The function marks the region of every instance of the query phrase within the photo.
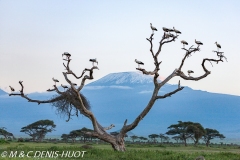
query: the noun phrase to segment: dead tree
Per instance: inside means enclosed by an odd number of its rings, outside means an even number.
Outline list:
[[[177,88],[170,92],[163,95],[158,94],[160,89],[170,80],[174,77],[180,77],[186,80],[190,80],[197,81],[202,79],[208,76],[210,72],[205,65],[206,62],[216,62],[218,65],[218,62],[223,62],[223,58],[227,59],[223,54],[223,52],[214,51],[217,55],[217,59],[204,58],[201,65],[205,73],[197,77],[188,76],[183,73],[182,69],[185,61],[190,58],[191,54],[200,51],[200,44],[196,47],[192,46],[188,49],[182,48],[185,52],[185,54],[178,68],[177,68],[164,80],[160,82],[158,80],[161,61],[160,62],[158,58],[163,46],[169,43],[173,42],[178,38],[179,34],[173,34],[164,32],[164,33],[159,43],[158,49],[156,53],[153,52],[153,38],[154,34],[153,32],[147,40],[150,44],[150,52],[152,56],[155,67],[152,71],[148,71],[142,68],[135,68],[138,70],[147,75],[153,75],[154,90],[150,99],[148,103],[140,114],[136,117],[134,121],[130,123],[126,119],[119,133],[112,135],[106,132],[106,129],[99,124],[95,116],[90,110],[87,102],[83,95],[79,92],[83,89],[86,80],[93,80],[93,71],[99,67],[95,66],[89,69],[85,68],[80,76],[77,76],[70,68],[71,54],[65,54],[66,58],[65,57],[66,65],[64,62],[63,64],[66,70],[63,75],[70,86],[66,91],[62,92],[57,88],[56,83],[53,89],[48,89],[48,91],[55,91],[60,95],[49,100],[44,101],[31,99],[24,93],[24,89],[23,82],[19,81],[21,88],[20,93],[12,93],[8,96],[16,95],[26,99],[30,102],[34,102],[39,104],[44,103],[58,103],[59,101],[63,101],[68,105],[63,105],[62,111],[68,113],[68,121],[72,115],[71,112],[75,111],[77,116],[78,111],[79,112],[91,120],[93,128],[92,132],[87,131],[84,133],[90,135],[88,136],[96,137],[102,140],[111,144],[113,149],[117,151],[126,151],[125,147],[124,138],[127,133],[135,128],[139,123],[148,113],[151,109],[156,101],[157,100],[167,98],[180,91],[184,88],[180,84],[180,80]],[[80,85],[76,86],[73,82],[69,80],[69,74],[76,78],[80,80]]]

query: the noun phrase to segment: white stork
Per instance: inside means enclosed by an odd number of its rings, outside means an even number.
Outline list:
[[[181,32],[180,31],[175,29],[175,27],[173,27],[174,32],[177,34],[181,34]]]
[[[94,63],[97,63],[98,66],[98,62],[96,58],[95,59],[91,59],[88,61],[91,61],[93,66],[94,66]]]
[[[72,55],[70,53],[66,52],[65,52],[61,55],[64,56],[64,55],[67,56],[68,58]]]
[[[150,26],[154,34],[154,30],[157,31],[157,28],[153,27],[151,22],[150,25]]]
[[[15,90],[13,87],[9,86],[11,90],[11,92],[14,92]]]
[[[166,32],[173,32],[174,30],[170,28],[162,27],[163,31]]]
[[[140,65],[144,65],[144,63],[140,61],[139,62],[136,58],[135,61],[138,65],[138,68],[140,68]]]
[[[188,71],[187,70],[189,77],[191,73],[195,73],[193,72],[195,71],[189,70]]]
[[[199,46],[204,44],[200,41],[196,41],[196,40],[195,38],[195,43]]]
[[[165,27],[162,28],[164,32],[169,32],[169,29]]]
[[[60,85],[64,88],[64,90],[67,88],[69,88],[65,85],[61,85],[63,84]]]
[[[216,42],[215,43],[219,52],[219,48],[221,48],[221,45]]]
[[[56,79],[52,78],[52,79],[55,83],[56,86],[56,82],[60,82]]]
[[[183,48],[184,48],[186,47],[184,46],[189,44],[184,40],[182,40],[181,43],[183,44]]]

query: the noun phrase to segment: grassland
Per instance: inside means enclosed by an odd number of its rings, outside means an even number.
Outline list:
[[[195,146],[191,146],[186,147],[182,145],[164,144],[165,145],[157,144],[146,144],[142,145],[138,144],[126,144],[127,151],[123,153],[113,151],[109,144],[88,144],[86,148],[86,144],[74,143],[53,143],[49,142],[47,143],[25,142],[9,142],[7,143],[1,143],[0,146],[0,159],[8,160],[9,159],[20,159],[24,160],[39,159],[45,160],[56,159],[73,159],[96,160],[158,160],[193,160],[199,156],[204,156],[206,160],[240,160],[240,150],[239,146],[220,146],[216,145],[211,147],[207,147],[203,145]],[[50,156],[52,158],[45,158],[45,154],[41,158],[39,154],[33,158],[37,150],[40,153],[44,151],[48,151],[54,153],[58,152],[59,156],[54,158],[54,155]],[[4,152],[10,153],[11,152],[16,152],[17,151],[18,155],[14,158],[2,157],[1,154]],[[80,153],[80,151],[86,151],[83,157],[79,154],[75,154],[75,157],[69,157],[72,155],[75,153]],[[29,153],[29,157],[23,156],[19,157],[20,152]],[[63,153],[69,153],[69,156]]]

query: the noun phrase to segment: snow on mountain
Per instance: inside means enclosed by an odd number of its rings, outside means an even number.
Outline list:
[[[144,75],[140,72],[120,72],[118,73],[112,73],[107,75],[100,79],[96,81],[91,83],[91,85],[99,85],[103,84],[116,85],[129,84],[140,84],[153,83],[153,77],[148,75]]]
[[[204,91],[194,90],[186,86],[181,92],[177,93],[170,97],[156,101],[152,109],[139,125],[132,132],[138,135],[148,135],[154,133],[165,133],[169,125],[176,123],[180,120],[185,121],[199,122],[205,127],[216,129],[228,137],[239,138],[239,131],[235,128],[239,128],[240,102],[240,97],[222,94],[211,93]],[[90,103],[92,108],[91,110],[95,115],[100,123],[104,126],[108,126],[113,123],[116,127],[110,131],[115,131],[121,129],[123,123],[127,118],[129,123],[131,123],[147,105],[154,87],[153,82],[153,77],[137,72],[121,72],[110,74],[85,86],[81,92],[86,96]],[[18,135],[23,134],[19,132],[22,127],[35,121],[43,119],[48,119],[53,120],[57,126],[56,130],[53,134],[61,135],[61,134],[69,132],[74,129],[78,129],[83,127],[92,128],[90,121],[85,116],[74,117],[68,122],[65,121],[67,117],[62,117],[56,114],[56,109],[49,104],[43,104],[39,105],[35,103],[30,103],[25,99],[13,96],[9,97],[6,93],[6,96],[0,96],[0,126],[9,126],[8,130]],[[159,95],[163,95],[176,89],[178,85],[165,84],[159,92]],[[29,97],[36,99],[47,99],[51,98],[50,93],[37,93],[29,94]]]

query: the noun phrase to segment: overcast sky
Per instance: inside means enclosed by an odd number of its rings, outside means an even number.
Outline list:
[[[0,0],[0,52],[1,56],[0,61],[0,88],[10,93],[9,84],[19,91],[20,87],[18,81],[23,79],[25,87],[27,93],[32,92],[41,92],[53,86],[52,77],[59,79],[62,84],[67,84],[64,80],[62,73],[64,70],[61,53],[68,52],[72,54],[71,68],[79,75],[85,67],[91,67],[90,58],[97,58],[99,62],[99,66],[100,70],[94,72],[94,81],[110,73],[117,72],[134,71],[137,66],[134,60],[139,59],[145,63],[144,67],[148,70],[153,70],[153,60],[149,51],[150,44],[146,39],[151,35],[150,22],[158,29],[154,36],[154,46],[155,51],[163,34],[162,27],[174,27],[182,32],[176,42],[165,45],[158,59],[162,61],[160,75],[163,78],[169,75],[175,68],[179,67],[181,60],[184,55],[180,41],[184,39],[191,45],[194,45],[194,39],[201,40],[204,44],[201,48],[201,52],[195,53],[192,57],[188,58],[183,70],[185,72],[190,69],[194,71],[193,76],[198,76],[204,74],[201,65],[202,58],[216,58],[216,55],[211,51],[216,49],[215,41],[218,41],[222,46],[222,50],[229,61],[217,64],[213,63],[213,68],[209,62],[206,66],[210,69],[211,73],[208,77],[200,81],[188,81],[182,80],[182,85],[196,89],[205,90],[211,92],[240,95],[240,74],[239,69],[240,49],[239,40],[240,34],[239,30],[240,26],[240,0],[204,0],[198,1],[186,0],[164,1],[158,0],[154,1],[126,0],[116,1],[58,0]],[[180,78],[176,76],[170,83],[177,83]],[[77,83],[81,82],[71,79]]]

